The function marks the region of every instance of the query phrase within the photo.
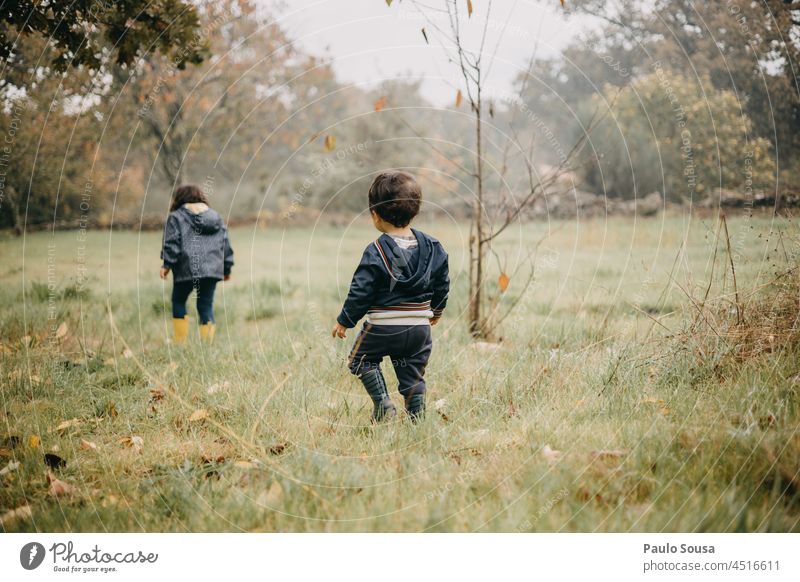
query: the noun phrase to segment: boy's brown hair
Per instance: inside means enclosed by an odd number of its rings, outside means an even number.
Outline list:
[[[406,227],[419,212],[422,200],[421,188],[412,175],[403,171],[391,171],[379,174],[374,180],[369,190],[368,198],[370,211],[376,212],[380,218],[397,227]]]
[[[203,203],[208,204],[208,200],[206,196],[198,186],[189,184],[178,187],[174,193],[171,204],[170,211],[172,212],[178,209],[186,203]]]

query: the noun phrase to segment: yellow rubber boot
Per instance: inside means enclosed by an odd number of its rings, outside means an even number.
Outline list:
[[[182,344],[186,343],[189,332],[189,323],[188,316],[183,318],[173,318],[174,337],[174,341],[176,345]]]
[[[201,324],[199,328],[200,336],[201,340],[210,344],[212,343],[214,338],[215,332],[215,327],[214,323],[207,323],[205,324]]]

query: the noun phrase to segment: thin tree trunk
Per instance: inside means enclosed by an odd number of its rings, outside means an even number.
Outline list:
[[[482,305],[482,297],[484,258],[484,222],[482,152],[481,113],[481,88],[478,84],[477,97],[474,103],[476,120],[476,197],[474,207],[474,237],[470,242],[471,277],[470,282],[469,329],[472,336],[478,338],[483,337],[486,327],[483,320]]]

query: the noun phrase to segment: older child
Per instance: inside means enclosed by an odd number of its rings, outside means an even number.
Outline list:
[[[189,331],[186,302],[193,289],[197,292],[197,309],[200,321],[200,338],[210,343],[214,336],[213,300],[216,286],[219,280],[229,280],[233,261],[233,254],[228,237],[227,228],[219,214],[208,206],[208,200],[202,191],[195,185],[183,185],[175,191],[164,233],[161,255],[163,262],[160,272],[161,279],[166,279],[171,270],[173,275],[172,307],[175,342],[179,344],[186,341]]]
[[[366,314],[367,320],[356,340],[348,361],[351,372],[360,378],[373,402],[372,421],[376,422],[396,416],[396,409],[389,396],[380,365],[385,356],[390,357],[399,383],[399,391],[404,398],[406,410],[414,422],[424,414],[425,372],[432,346],[430,326],[438,322],[446,305],[449,291],[448,256],[439,241],[409,226],[421,207],[421,188],[412,176],[400,170],[378,174],[369,190],[368,203],[375,228],[384,234],[366,248],[353,277],[348,295],[332,332],[333,337],[345,338],[346,329],[354,327]]]

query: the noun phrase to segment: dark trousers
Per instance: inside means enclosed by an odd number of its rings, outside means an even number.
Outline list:
[[[432,349],[431,330],[430,325],[374,325],[366,323],[356,339],[355,344],[350,354],[348,363],[351,372],[358,376],[372,368],[379,368],[384,357],[390,357],[399,383],[399,392],[407,399],[414,394],[423,394],[426,389],[424,378],[425,369]]]
[[[187,314],[186,302],[193,289],[197,291],[197,307],[198,315],[202,324],[210,323],[214,321],[213,312],[213,303],[215,290],[218,280],[210,278],[202,278],[198,279],[178,282],[173,283],[172,298],[172,308],[173,318],[183,319]]]

